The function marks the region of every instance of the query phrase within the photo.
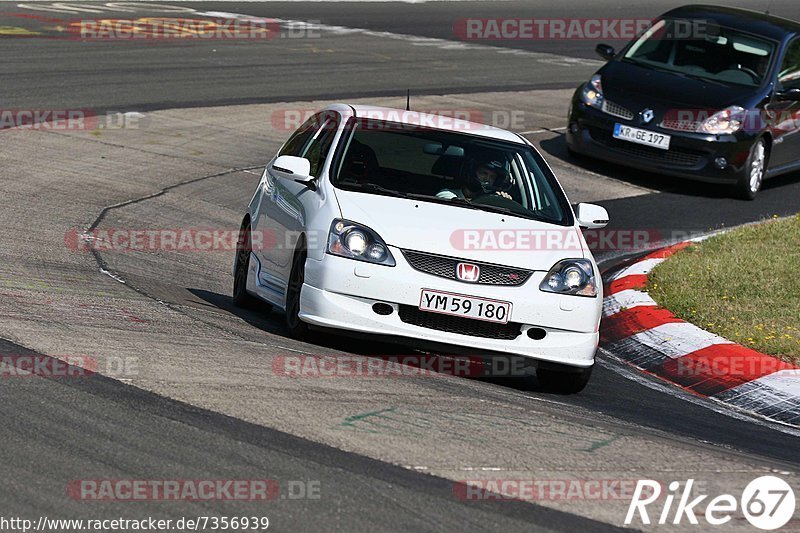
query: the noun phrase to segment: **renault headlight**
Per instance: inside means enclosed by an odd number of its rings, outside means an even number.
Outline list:
[[[584,87],[581,95],[583,103],[599,109],[602,108],[604,97],[602,88],[601,77],[599,74],[595,74],[591,79]]]
[[[701,124],[698,131],[702,133],[715,134],[732,134],[740,130],[744,124],[745,114],[745,109],[738,106],[731,106],[712,115]]]

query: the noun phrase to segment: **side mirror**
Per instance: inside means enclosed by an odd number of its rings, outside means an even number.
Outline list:
[[[613,47],[609,45],[603,44],[598,44],[595,49],[596,53],[602,58],[608,61],[612,60],[615,57],[616,53]]]
[[[294,156],[284,155],[279,157],[271,164],[271,170],[278,176],[285,179],[291,180],[311,186],[316,178],[310,175],[310,160]]]
[[[605,227],[609,221],[609,217],[606,209],[598,205],[586,203],[579,203],[576,207],[576,218],[580,227],[587,229],[600,229]]]
[[[800,101],[800,88],[791,88],[775,92],[775,96],[776,100],[781,101],[793,101],[795,102]]]

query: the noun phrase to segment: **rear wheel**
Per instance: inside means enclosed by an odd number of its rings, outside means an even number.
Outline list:
[[[735,187],[736,196],[748,200],[753,200],[761,188],[768,159],[767,147],[764,139],[758,139],[751,149],[751,151],[744,168]]]
[[[287,289],[286,304],[286,324],[290,336],[298,340],[307,340],[310,336],[308,325],[300,319],[300,300],[302,289],[304,282],[304,270],[307,254],[305,248],[301,248],[296,251],[291,271]]]
[[[582,391],[588,383],[592,373],[593,366],[581,369],[565,368],[563,370],[552,368],[541,368],[537,369],[536,374],[540,384],[546,391],[561,394],[574,394]]]

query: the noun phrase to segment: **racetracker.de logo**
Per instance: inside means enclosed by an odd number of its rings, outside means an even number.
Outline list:
[[[528,363],[526,358],[518,356],[496,356],[489,358],[475,356],[392,355],[367,357],[344,355],[318,356],[290,355],[273,358],[272,369],[274,375],[289,378],[362,378],[425,377],[442,377],[446,375],[464,377],[516,377],[525,376]]]
[[[800,130],[800,110],[792,108],[780,109],[748,109],[734,106],[722,110],[710,108],[705,109],[695,108],[670,109],[665,112],[660,124],[662,128],[677,131],[708,133],[714,128],[719,128],[720,124],[727,125],[727,129],[733,132],[740,130],[751,133],[766,131],[778,134]]]
[[[423,119],[429,122],[421,124],[432,127],[459,126],[466,128],[470,122],[484,124],[492,114],[476,109],[417,109],[407,112],[399,110],[371,110],[362,116],[372,120],[392,122],[401,122],[408,119],[412,120],[418,113],[432,115]],[[320,112],[318,109],[306,108],[288,108],[277,110],[271,113],[271,123],[274,129],[284,131],[294,131],[310,118]],[[329,118],[336,118],[333,112]]]
[[[84,232],[76,228],[65,232],[64,241],[67,248],[74,251],[87,252],[92,250],[100,252],[148,252],[165,251],[194,252],[236,252],[240,237],[240,229],[198,228],[111,228],[95,229]],[[292,247],[297,243],[298,234],[290,232],[285,233],[285,242],[279,242],[275,232],[250,231],[250,248],[255,251],[272,249],[283,246]]]
[[[379,124],[383,122],[391,122],[407,118],[416,117],[416,112],[425,115],[419,119],[420,127],[456,127],[462,130],[482,130],[488,126],[519,131],[524,130],[533,119],[524,110],[518,109],[507,110],[501,109],[487,110],[464,108],[420,108],[407,113],[393,110],[373,110],[365,116]],[[277,110],[271,113],[270,120],[272,127],[279,131],[294,131],[312,117],[319,113],[318,109],[304,108],[288,108]],[[336,127],[336,121],[327,123],[329,127]],[[328,118],[324,112],[321,120]],[[329,118],[336,118],[333,112]],[[375,128],[374,124],[366,127]]]
[[[712,345],[712,347],[669,361],[665,365],[665,369],[672,372],[676,377],[695,378],[745,378],[755,376],[763,376],[782,371],[787,371],[800,377],[800,369],[791,364],[773,357],[766,357],[756,352],[752,352],[741,355],[732,355],[726,352],[718,353],[718,347],[727,345]],[[747,351],[746,347],[740,350]]]
[[[453,32],[456,38],[467,41],[484,40],[631,40],[649,28],[654,20],[650,19],[588,18],[461,18],[456,20],[453,26]],[[698,20],[676,20],[670,29],[668,34],[664,33],[661,37],[681,39],[702,38],[708,34],[706,21]]]
[[[321,481],[315,480],[236,479],[82,479],[70,481],[67,486],[67,496],[74,500],[120,502],[153,501],[243,501],[249,502],[268,501],[279,499],[300,500],[319,500],[321,496]]]
[[[98,366],[97,360],[91,357],[85,356],[70,355],[55,357],[33,354],[29,355],[13,354],[0,354],[0,379],[14,377],[27,377],[68,378],[92,376],[97,372]]]
[[[551,229],[506,228],[501,229],[466,228],[452,231],[449,240],[453,249],[461,251],[481,251],[504,252],[535,251],[551,250],[580,252],[584,246],[593,252],[618,251],[647,251],[670,243],[689,239],[698,236],[700,232],[675,230],[668,232],[651,229],[586,229],[578,233],[574,228]]]
[[[150,119],[142,113],[131,111],[126,112],[110,111],[98,112],[88,109],[0,109],[0,131],[9,130],[74,131],[104,129],[108,130],[117,129],[143,129],[148,127]]]
[[[476,479],[458,481],[453,486],[454,496],[465,501],[499,501],[506,500],[539,501],[615,500],[627,500],[631,498],[638,481],[634,479]]]
[[[85,480],[73,480],[68,484],[67,493],[70,498],[76,500],[120,501],[209,501],[216,500],[263,501],[276,499],[281,492],[277,480],[266,479],[244,480],[224,479],[202,480],[106,479],[87,479]]]
[[[450,243],[454,249],[464,251],[534,251],[551,250],[580,252],[584,246],[593,251],[637,251],[649,249],[664,242],[666,236],[660,231],[643,229],[635,230],[606,230],[586,230],[580,234],[574,228],[556,229],[543,229],[539,230],[518,228],[498,229],[482,229],[476,228],[456,230],[450,235]]]
[[[271,19],[248,18],[243,20],[230,18],[174,18],[144,17],[135,19],[89,19],[69,21],[65,26],[67,38],[86,40],[111,40],[120,41],[143,40],[266,40],[278,38],[281,34],[281,28],[279,23]]]
[[[100,123],[100,119],[96,113],[87,109],[0,109],[0,130],[10,129],[49,130],[59,131],[80,130],[92,130],[97,128]]]

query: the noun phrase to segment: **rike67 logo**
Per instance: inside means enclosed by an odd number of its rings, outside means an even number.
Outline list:
[[[652,519],[662,525],[669,523],[676,525],[682,524],[684,519],[693,525],[699,524],[695,508],[705,506],[705,511],[700,516],[709,525],[716,526],[726,524],[741,513],[752,526],[764,530],[774,530],[784,526],[791,520],[795,510],[795,495],[790,485],[780,478],[773,476],[762,476],[750,482],[743,491],[739,499],[730,494],[721,494],[706,502],[709,494],[700,494],[693,498],[692,489],[695,480],[688,479],[680,492],[681,484],[677,481],[670,482],[663,500],[663,506],[658,514],[658,508],[647,508],[662,498],[662,485],[656,480],[638,480],[624,523],[630,526],[637,515],[642,524],[651,525],[651,516],[647,511],[654,512]]]

